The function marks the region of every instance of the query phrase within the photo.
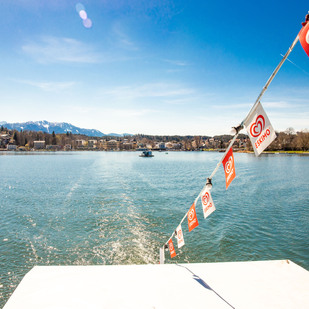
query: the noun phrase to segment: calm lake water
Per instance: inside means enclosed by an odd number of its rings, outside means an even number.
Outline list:
[[[0,154],[0,308],[4,304],[24,275],[35,265],[70,265],[159,263],[159,249],[167,240],[193,202],[221,157],[222,153],[198,152],[182,152],[156,153],[154,158],[140,158],[136,152],[61,152],[53,153]],[[177,251],[177,257],[171,260],[167,251],[166,262],[206,262],[277,259],[290,259],[309,270],[309,156],[285,155],[263,155],[257,158],[253,155],[235,153],[236,178],[226,191],[224,173],[222,166],[214,177],[212,195],[217,210],[206,219],[203,218],[200,200],[197,206],[197,214],[200,225],[189,234],[186,219],[182,225],[186,245]]]

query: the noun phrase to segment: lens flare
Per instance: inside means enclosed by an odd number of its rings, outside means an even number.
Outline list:
[[[84,8],[83,4],[79,3],[76,4],[76,9],[77,13],[81,13],[79,12],[83,10],[85,11],[85,6]]]
[[[80,10],[79,12],[79,16],[84,20],[88,19],[87,18],[87,14],[85,10]]]
[[[91,19],[87,18],[88,19],[83,20],[83,24],[85,28],[91,28],[92,27],[92,23]]]
[[[88,18],[87,13],[83,4],[79,3],[77,3],[76,6],[76,10],[83,22],[83,26],[86,28],[90,28],[92,27],[92,23],[91,19]]]

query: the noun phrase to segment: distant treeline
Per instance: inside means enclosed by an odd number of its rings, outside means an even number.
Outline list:
[[[18,146],[24,146],[32,149],[35,141],[45,141],[46,145],[58,145],[62,147],[69,144],[73,148],[77,140],[83,140],[87,141],[92,140],[106,140],[108,141],[114,139],[118,141],[128,141],[137,143],[154,145],[156,143],[166,143],[170,142],[174,143],[178,143],[182,145],[184,149],[192,149],[205,148],[206,144],[216,145],[216,148],[225,148],[233,136],[232,135],[200,136],[189,135],[185,136],[175,135],[171,136],[167,135],[149,135],[139,134],[121,137],[110,136],[96,137],[92,137],[84,135],[78,135],[68,132],[65,134],[59,134],[42,132],[9,130],[2,126],[0,128],[0,132],[1,136],[8,135],[11,142]],[[309,134],[308,130],[297,132],[292,128],[288,128],[285,132],[277,132],[277,137],[273,143],[269,146],[267,150],[276,151],[274,150],[289,151],[297,150],[304,151],[309,151]],[[246,134],[239,134],[238,140],[243,147],[247,150],[252,150],[252,147],[248,137]],[[4,145],[2,142],[2,146],[4,149]]]
[[[268,148],[268,150],[276,150],[291,151],[295,150],[304,151],[309,151],[309,131],[307,130],[300,131],[296,132],[293,128],[288,128],[286,131],[282,132],[277,132],[277,137]]]

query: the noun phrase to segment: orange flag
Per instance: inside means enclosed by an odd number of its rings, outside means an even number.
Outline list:
[[[169,249],[171,257],[172,258],[176,256],[176,254],[172,240],[171,238],[168,243],[169,243]]]
[[[235,177],[236,176],[235,169],[233,153],[232,147],[231,147],[222,162],[224,168],[226,181],[226,189],[227,189],[232,181]]]
[[[196,215],[195,207],[195,203],[193,203],[189,210],[187,214],[188,221],[188,225],[189,231],[190,232],[196,227],[199,225]]]
[[[300,30],[299,35],[299,40],[301,44],[301,45],[305,51],[308,56],[309,56],[309,20],[306,25]]]

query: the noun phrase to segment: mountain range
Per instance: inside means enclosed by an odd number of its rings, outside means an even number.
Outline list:
[[[71,132],[73,134],[79,134],[96,137],[109,136],[118,136],[118,137],[126,135],[132,135],[127,133],[121,134],[112,133],[108,134],[105,134],[98,130],[94,129],[86,129],[75,126],[69,123],[61,122],[51,122],[45,120],[41,121],[31,121],[20,123],[8,123],[4,121],[0,122],[0,124],[8,129],[12,130],[25,131],[25,130],[32,131],[40,131],[52,134],[53,130],[56,134]]]

